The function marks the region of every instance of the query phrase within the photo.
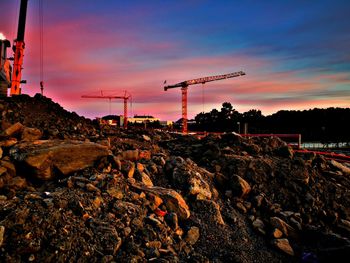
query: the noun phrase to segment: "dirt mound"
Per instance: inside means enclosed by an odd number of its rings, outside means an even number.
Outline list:
[[[336,261],[350,255],[350,175],[348,166],[311,153],[296,153],[284,142],[277,138],[243,138],[236,134],[226,134],[219,136],[208,136],[202,139],[157,131],[137,129],[127,130],[97,126],[91,121],[67,111],[47,98],[38,95],[34,97],[20,96],[0,100],[2,130],[0,136],[0,259],[4,262],[144,262],[148,261],[165,262],[323,262]]]

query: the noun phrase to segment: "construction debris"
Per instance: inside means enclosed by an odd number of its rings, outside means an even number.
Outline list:
[[[243,138],[236,134],[209,136],[202,139],[159,131],[137,129],[125,131],[106,127],[100,128],[96,123],[69,112],[47,98],[37,95],[33,97],[21,96],[0,99],[1,118],[0,155],[0,259],[5,262],[77,262],[248,262],[319,262],[340,261],[350,255],[350,181],[347,163],[341,164],[318,155],[296,153],[285,143],[277,138]]]

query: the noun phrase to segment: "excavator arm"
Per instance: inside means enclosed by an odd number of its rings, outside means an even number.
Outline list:
[[[24,54],[25,43],[24,42],[25,26],[26,22],[27,6],[28,0],[21,0],[18,28],[17,34],[17,38],[13,46],[14,56],[14,61],[12,77],[11,92],[11,96],[14,95],[20,95],[21,91],[20,84],[24,83],[21,78]]]

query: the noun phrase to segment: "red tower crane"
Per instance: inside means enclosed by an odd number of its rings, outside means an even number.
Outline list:
[[[182,92],[182,123],[183,121],[182,131],[185,135],[188,131],[187,126],[187,90],[189,85],[199,84],[203,84],[207,82],[215,81],[225,79],[241,76],[246,75],[243,71],[238,71],[240,72],[237,72],[221,75],[212,76],[194,79],[185,81],[172,85],[164,86],[164,90],[167,91],[168,89],[180,87]]]
[[[103,95],[102,91],[101,90],[101,95],[97,96],[83,95],[80,97],[85,98],[92,98],[105,99],[109,99],[109,101],[110,103],[112,99],[123,99],[124,103],[124,117],[123,126],[126,130],[127,126],[127,102],[131,97],[131,95],[129,94],[127,94],[126,90],[124,96],[107,96]]]

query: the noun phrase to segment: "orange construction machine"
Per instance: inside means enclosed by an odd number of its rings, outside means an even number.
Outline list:
[[[14,58],[7,58],[7,48],[11,46],[9,40],[5,39],[0,39],[0,96],[7,96],[7,89],[11,88],[10,95],[21,95],[21,90],[20,83],[27,83],[21,79],[23,62],[25,45],[24,41],[25,27],[26,22],[27,6],[28,0],[21,0],[19,19],[17,37],[14,41],[13,48],[14,54]],[[13,71],[9,61],[9,60],[13,60]]]

